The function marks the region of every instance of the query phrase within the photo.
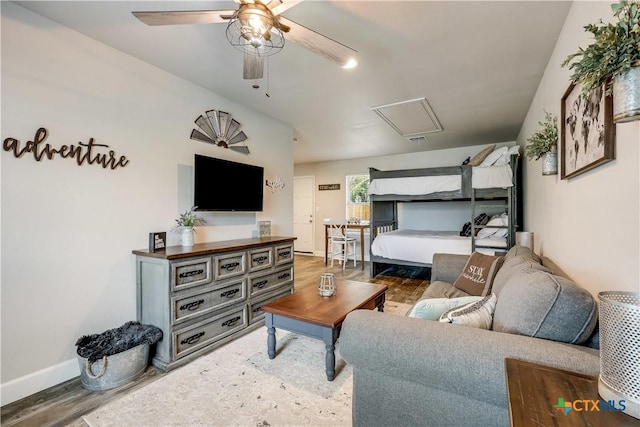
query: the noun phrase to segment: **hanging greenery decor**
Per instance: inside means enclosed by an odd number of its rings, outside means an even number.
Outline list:
[[[529,160],[538,160],[546,153],[557,150],[558,137],[557,122],[557,118],[548,112],[545,112],[545,120],[537,123],[542,127],[527,139],[528,144],[525,148],[526,155]]]

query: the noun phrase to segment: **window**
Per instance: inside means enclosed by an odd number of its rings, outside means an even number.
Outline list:
[[[368,189],[369,185],[369,174],[361,174],[357,175],[346,175],[346,194],[347,198],[346,203],[346,217],[369,221],[370,219],[370,210]]]

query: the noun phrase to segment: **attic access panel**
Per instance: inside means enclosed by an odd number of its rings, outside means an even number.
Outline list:
[[[407,138],[413,136],[443,131],[443,128],[425,97],[374,107],[371,108],[376,113],[402,136]]]

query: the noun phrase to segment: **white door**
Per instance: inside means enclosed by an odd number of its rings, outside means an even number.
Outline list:
[[[315,178],[312,176],[294,177],[294,186],[293,190],[294,208],[293,216],[294,220],[294,234],[297,239],[294,242],[294,250],[297,252],[304,252],[313,253],[314,249],[314,196]]]

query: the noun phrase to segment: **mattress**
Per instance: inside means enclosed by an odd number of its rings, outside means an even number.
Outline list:
[[[434,253],[471,254],[471,238],[460,236],[458,231],[433,231],[402,229],[379,234],[374,240],[371,246],[371,254],[379,257],[427,264],[431,264]],[[506,238],[485,238],[476,240],[476,244],[506,248]],[[493,249],[477,248],[478,252],[492,255],[497,251]]]
[[[499,188],[507,188],[513,186],[513,173],[510,164],[504,164],[506,165],[491,166],[481,167],[483,166],[473,167],[472,172],[472,187],[476,189]]]
[[[382,178],[374,179],[370,182],[369,189],[369,194],[382,195],[388,194],[407,195],[422,195],[450,191],[457,191],[461,189],[462,185],[462,180],[461,175],[438,175],[434,176],[403,177],[395,178]]]

